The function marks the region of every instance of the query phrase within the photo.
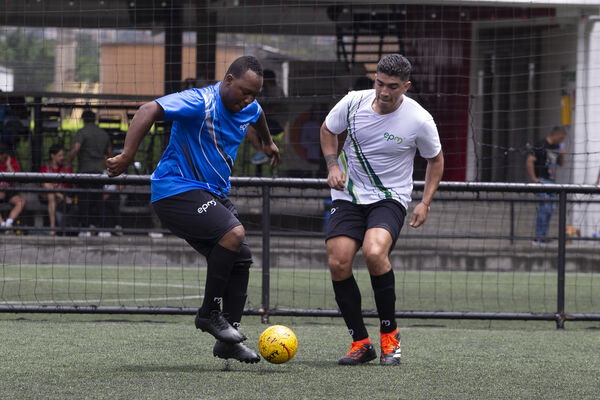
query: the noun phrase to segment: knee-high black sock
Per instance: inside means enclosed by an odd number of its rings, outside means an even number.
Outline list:
[[[216,244],[211,251],[207,259],[207,271],[204,298],[199,314],[206,315],[213,310],[220,310],[222,300],[229,281],[234,262],[239,257],[239,252],[235,252]]]
[[[247,297],[247,290],[249,278],[249,263],[244,263],[242,264],[235,264],[231,272],[230,278],[223,298],[223,312],[228,314],[228,320],[233,327],[237,328],[239,327]]]
[[[395,280],[393,270],[379,276],[371,276],[371,282],[374,293],[375,301],[380,321],[380,333],[388,333],[393,331],[396,329],[397,325],[395,318],[395,302],[396,298],[395,293]]]
[[[332,281],[335,295],[336,301],[346,323],[348,330],[354,341],[362,340],[368,337],[368,333],[364,324],[361,307],[361,296],[360,291],[353,275],[349,278],[341,281]]]

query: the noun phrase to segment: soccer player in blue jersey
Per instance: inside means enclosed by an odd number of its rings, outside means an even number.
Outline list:
[[[124,172],[131,163],[142,139],[156,120],[173,121],[170,141],[151,178],[151,198],[154,209],[164,226],[186,241],[197,251],[207,258],[207,276],[203,302],[195,318],[196,327],[213,335],[217,340],[212,353],[221,358],[233,358],[250,364],[261,360],[256,353],[241,342],[247,338],[238,331],[245,302],[252,256],[245,238],[245,230],[238,218],[237,210],[227,197],[230,187],[230,177],[238,148],[249,128],[261,138],[263,153],[270,157],[272,166],[279,164],[279,150],[273,142],[261,107],[255,99],[261,89],[263,70],[257,59],[248,55],[237,59],[230,65],[223,80],[212,86],[191,89],[164,96],[141,106],[135,115],[126,136],[123,153],[107,160],[108,176],[116,176]]]

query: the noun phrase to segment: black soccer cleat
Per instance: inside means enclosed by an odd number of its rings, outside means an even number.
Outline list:
[[[349,352],[338,360],[338,365],[356,365],[368,362],[376,358],[377,356],[373,346],[371,343],[352,342],[352,346]]]
[[[234,328],[225,318],[220,310],[213,310],[206,316],[201,315],[199,310],[196,315],[195,320],[195,324],[196,328],[213,335],[216,339],[228,343],[238,343],[246,340],[246,337]]]
[[[400,334],[396,329],[396,333],[388,334],[381,334],[381,346],[380,365],[396,365],[400,364],[401,358],[401,338]]]
[[[257,363],[261,360],[258,354],[244,344],[242,343],[227,343],[217,340],[213,348],[213,355],[220,358],[224,359],[228,359],[232,358],[237,360],[241,362],[250,363]]]

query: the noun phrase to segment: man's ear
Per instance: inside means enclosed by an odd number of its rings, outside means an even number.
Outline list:
[[[232,83],[235,78],[234,77],[232,74],[228,74],[225,76],[224,83],[227,87],[231,86]]]
[[[406,91],[410,88],[411,84],[411,81],[407,81],[405,84],[405,91]]]

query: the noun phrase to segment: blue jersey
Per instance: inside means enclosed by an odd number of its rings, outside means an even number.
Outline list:
[[[230,192],[230,178],[238,148],[246,133],[248,125],[258,121],[262,110],[256,100],[239,112],[231,113],[224,107],[219,94],[220,83],[200,89],[195,88],[165,96],[155,100],[163,109],[166,121],[173,121],[169,144],[151,177],[152,202],[194,189],[203,189],[224,197]]]

